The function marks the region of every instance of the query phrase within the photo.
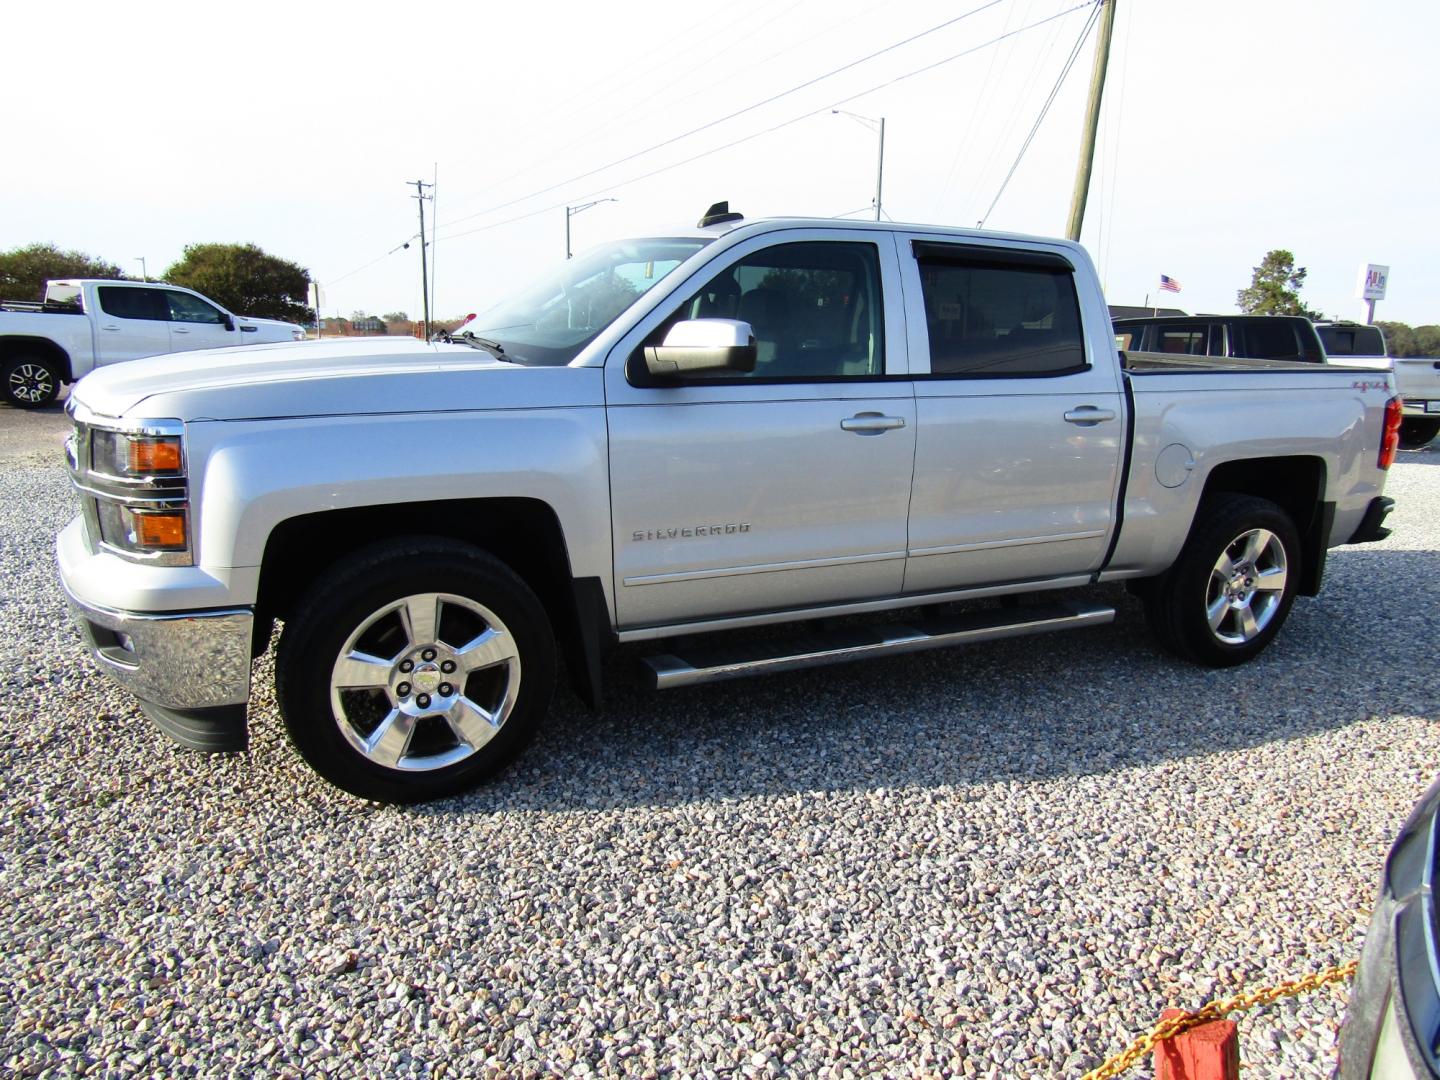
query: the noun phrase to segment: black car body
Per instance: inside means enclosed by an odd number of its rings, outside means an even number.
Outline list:
[[[1113,323],[1118,345],[1122,350],[1191,355],[1270,359],[1324,363],[1326,355],[1316,330],[1309,320],[1295,316],[1237,315],[1198,315],[1194,316],[1167,316],[1114,319]]]

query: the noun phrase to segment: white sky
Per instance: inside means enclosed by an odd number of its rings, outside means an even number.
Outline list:
[[[551,4],[191,3],[25,5],[6,11],[6,83],[12,89],[0,165],[0,250],[40,240],[100,255],[139,275],[139,255],[157,275],[195,241],[251,242],[309,268],[325,289],[325,313],[420,311],[418,247],[386,256],[418,227],[407,181],[438,174],[437,315],[451,317],[482,307],[564,254],[564,203],[617,197],[574,218],[574,248],[693,221],[719,198],[748,216],[839,214],[867,207],[874,190],[875,136],[830,105],[1087,1],[1003,0],[936,33],[665,148],[572,183],[566,181],[750,105],[978,7],[987,0],[738,0],[727,6],[657,3]],[[1357,317],[1356,270],[1367,261],[1391,266],[1390,289],[1376,316],[1418,324],[1440,322],[1440,231],[1437,227],[1440,4],[1432,0],[1120,1],[1084,240],[1101,269],[1110,302],[1138,304],[1166,272],[1184,287],[1160,301],[1194,311],[1228,311],[1267,249],[1288,248],[1311,273],[1302,297],[1331,316]],[[886,122],[884,209],[896,220],[973,226],[991,202],[1089,14],[1084,7],[843,106]],[[1095,34],[1091,35],[1034,143],[986,224],[993,228],[1059,236],[1066,226]],[[625,181],[817,110],[820,114],[637,183]],[[525,220],[458,235],[537,210]]]

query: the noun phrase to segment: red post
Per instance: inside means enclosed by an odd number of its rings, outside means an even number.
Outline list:
[[[1230,1020],[1217,1020],[1199,1026],[1157,1045],[1154,1050],[1155,1080],[1240,1080],[1237,1025]],[[1162,1013],[1161,1019],[1184,1015],[1183,1010],[1169,1009]]]

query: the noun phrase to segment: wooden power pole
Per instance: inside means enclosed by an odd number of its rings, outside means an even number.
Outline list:
[[[1095,52],[1087,109],[1085,134],[1082,143],[1067,231],[1067,238],[1079,242],[1087,201],[1102,98],[1114,23],[1116,0],[1096,0],[1102,7],[1100,29]]]

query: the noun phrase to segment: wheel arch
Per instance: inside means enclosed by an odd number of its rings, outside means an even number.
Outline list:
[[[1299,595],[1316,596],[1320,590],[1335,508],[1334,503],[1325,501],[1327,472],[1324,460],[1313,455],[1227,461],[1217,466],[1207,475],[1200,502],[1203,508],[1206,497],[1221,493],[1246,494],[1266,499],[1279,505],[1291,519],[1300,535],[1301,573],[1297,588]]]
[[[286,619],[294,600],[316,576],[342,557],[378,542],[416,536],[438,537],[473,545],[502,561],[524,581],[544,606],[561,646],[577,695],[591,708],[598,708],[602,697],[601,660],[614,635],[602,582],[597,578],[575,578],[564,534],[557,513],[539,498],[485,498],[336,509],[297,516],[280,522],[267,537],[260,571],[256,607],[256,652],[265,649],[274,619]]]
[[[65,383],[74,382],[70,356],[64,348],[50,339],[38,336],[16,335],[0,335],[0,364],[19,354],[32,354],[51,361],[57,364],[61,381]]]

